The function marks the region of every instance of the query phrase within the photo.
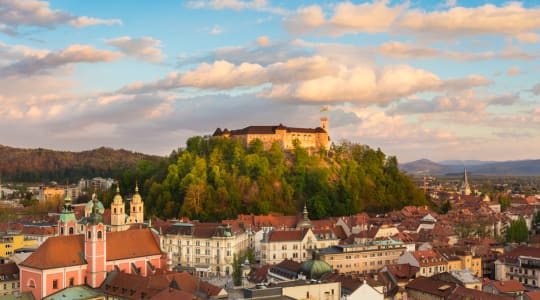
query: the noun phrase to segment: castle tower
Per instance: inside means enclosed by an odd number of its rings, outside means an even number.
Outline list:
[[[464,167],[464,171],[463,180],[461,187],[461,194],[464,195],[470,195],[471,193],[470,185],[469,185],[468,181],[468,177],[466,167]]]
[[[125,213],[125,204],[120,194],[120,190],[118,186],[117,187],[116,194],[111,205],[111,231],[121,231],[125,229],[125,220],[126,222]]]
[[[87,220],[86,229],[84,234],[85,236],[85,258],[88,263],[86,273],[86,284],[93,288],[98,288],[106,278],[106,238],[105,227],[103,223],[103,217],[100,211],[97,198],[95,196],[92,201],[92,212],[90,216]]]
[[[59,235],[71,235],[75,234],[77,221],[74,213],[72,208],[71,201],[72,200],[68,189],[64,201],[64,207],[59,219],[58,224],[58,231]]]
[[[138,183],[136,184],[135,193],[132,199],[130,211],[130,219],[131,219],[133,223],[143,223],[144,219],[144,203],[142,200],[142,198],[139,193]]]
[[[328,133],[329,127],[329,121],[327,117],[322,117],[320,120],[320,127],[326,131],[326,133]]]

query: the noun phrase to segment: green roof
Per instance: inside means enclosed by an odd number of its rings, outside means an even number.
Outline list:
[[[97,297],[102,295],[102,294],[93,289],[83,285],[79,286],[75,286],[67,288],[43,298],[45,300],[50,300],[63,299],[61,300],[70,299],[93,299]]]
[[[333,272],[332,268],[329,264],[324,261],[316,259],[311,259],[304,262],[300,265],[299,272],[309,277],[309,279],[320,279],[324,274]]]

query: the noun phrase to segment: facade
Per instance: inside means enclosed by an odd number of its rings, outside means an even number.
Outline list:
[[[495,261],[495,280],[516,280],[527,287],[536,288],[540,288],[540,248],[535,248],[527,246],[521,246],[504,254],[502,257]]]
[[[341,273],[360,273],[364,274],[369,273],[373,273],[387,265],[397,263],[399,257],[406,252],[406,247],[402,242],[391,240],[382,240],[373,242],[368,244],[340,245],[324,248],[319,250],[318,257],[331,265],[333,269],[337,269]]]
[[[294,149],[294,145],[297,140],[303,148],[314,150],[324,149],[329,151],[330,141],[328,133],[328,118],[325,117],[320,119],[320,126],[316,128],[298,128],[288,127],[281,124],[277,126],[251,126],[236,130],[221,129],[217,128],[213,134],[213,137],[226,137],[238,139],[242,141],[245,146],[249,145],[251,141],[258,139],[262,142],[265,150],[270,149],[273,143],[277,142],[281,145],[283,149],[289,150]]]
[[[0,264],[0,296],[11,295],[18,295],[19,293],[20,282],[19,279],[19,269],[15,263],[9,263],[5,264]]]
[[[335,236],[331,230],[326,231],[318,230],[313,230],[310,228],[304,228],[299,230],[275,230],[266,233],[261,243],[261,264],[275,264],[285,259],[290,259],[301,262],[312,257],[311,252],[314,249],[321,249],[339,244],[339,239]]]
[[[417,277],[419,276],[430,277],[436,274],[442,273],[447,270],[447,264],[445,260],[436,252],[430,249],[428,250],[424,250],[411,252],[407,252],[398,259],[398,264],[409,264],[419,268],[417,273]]]
[[[126,206],[121,195],[118,186],[117,189],[116,194],[111,205],[111,222],[110,226],[112,231],[120,231],[127,230],[131,225],[138,224],[142,224],[144,220],[144,203],[139,193],[138,183],[135,188],[135,194],[133,195],[128,215],[126,212]]]
[[[449,271],[469,269],[474,276],[481,277],[483,276],[482,258],[478,256],[473,256],[471,252],[464,249],[457,248],[451,247],[446,248],[439,248],[434,250],[441,255],[443,259],[447,261],[447,270]]]
[[[241,228],[235,228],[231,225],[215,223],[176,223],[170,227],[160,236],[162,248],[166,251],[169,257],[169,263],[172,267],[176,266],[189,267],[195,268],[197,275],[203,277],[211,275],[225,275],[232,274],[232,268],[233,256],[238,254],[247,250],[249,245],[249,238],[247,232]]]
[[[65,192],[63,188],[45,188],[43,191],[43,198],[42,200],[46,202],[55,201],[60,201],[64,198]]]
[[[4,235],[0,235],[0,259],[7,259],[14,254],[17,249],[28,247],[35,247],[36,242],[33,240],[26,239],[24,235],[20,234],[6,234]]]
[[[165,266],[157,239],[150,229],[130,230],[119,232],[107,232],[106,227],[103,223],[103,217],[100,213],[97,200],[94,196],[92,213],[85,221],[83,234],[65,234],[47,239],[39,248],[20,264],[21,292],[31,292],[37,300],[68,287],[85,284],[93,288],[99,287],[109,272],[115,270],[147,276],[157,269]]]

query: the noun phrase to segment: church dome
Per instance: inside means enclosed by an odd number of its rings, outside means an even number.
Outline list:
[[[333,271],[332,267],[327,263],[324,261],[317,259],[311,259],[306,261],[301,264],[299,269],[299,273],[303,274],[309,278],[310,279],[320,279],[323,275],[328,273],[332,273]]]
[[[116,204],[122,204],[123,202],[122,195],[121,197],[120,191],[118,186],[116,192],[117,192],[113,199],[113,203]]]
[[[96,194],[94,193],[92,196],[92,200],[91,200],[87,203],[85,207],[85,211],[92,212],[93,206],[93,200],[97,198]],[[101,201],[97,200],[97,204],[98,210],[100,214],[103,214],[105,209],[103,204]]]
[[[142,198],[139,193],[138,183],[137,185],[136,183],[135,194],[133,195],[132,202],[133,204],[137,204],[142,202]]]

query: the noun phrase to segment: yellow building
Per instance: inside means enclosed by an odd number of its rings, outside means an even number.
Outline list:
[[[482,268],[482,264],[481,257],[477,256],[473,256],[471,252],[463,249],[452,247],[445,248],[435,249],[447,262],[447,269],[448,271],[469,269],[473,275],[479,277],[483,276]]]
[[[0,258],[8,258],[16,252],[14,251],[21,248],[30,247],[35,247],[37,241],[33,240],[26,240],[23,235],[2,235],[0,238]]]
[[[320,126],[316,128],[298,128],[288,127],[281,124],[277,126],[249,126],[242,129],[232,130],[217,128],[213,134],[213,137],[227,137],[239,139],[247,146],[253,140],[258,139],[262,142],[265,150],[269,150],[274,142],[278,142],[284,150],[290,150],[294,148],[295,142],[299,142],[302,147],[309,150],[318,150],[320,149],[329,150],[330,144],[330,139],[328,133],[328,118],[325,117],[320,120]]]
[[[62,188],[45,188],[43,191],[43,200],[47,202],[52,201],[54,200],[59,201],[63,200],[65,195],[65,190]]]
[[[375,241],[369,244],[340,245],[319,249],[318,257],[329,264],[333,269],[337,269],[341,273],[358,273],[362,274],[375,272],[386,265],[397,263],[399,257],[406,252],[406,247],[402,242],[391,240],[383,240],[379,241]]]

